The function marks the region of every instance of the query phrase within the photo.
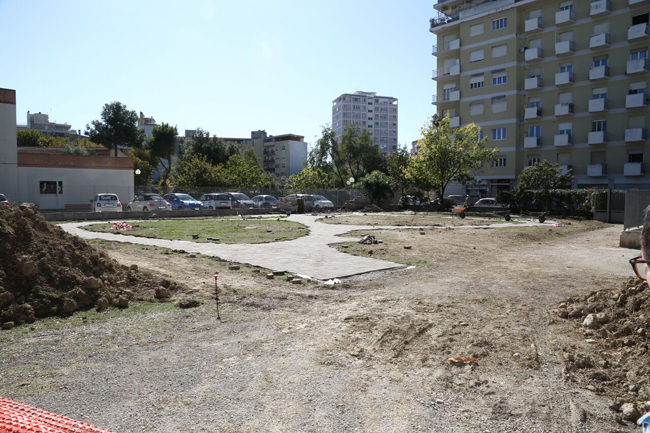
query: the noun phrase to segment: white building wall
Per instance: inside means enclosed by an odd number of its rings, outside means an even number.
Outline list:
[[[117,170],[55,168],[19,167],[18,172],[18,194],[21,201],[30,202],[38,204],[40,209],[64,209],[66,205],[89,205],[95,194],[100,193],[116,193],[124,205],[134,198],[134,179],[132,170]],[[40,194],[40,181],[53,181],[62,182],[62,194]]]
[[[14,202],[18,200],[17,191],[17,150],[16,127],[16,104],[0,102],[0,193],[5,194],[10,201]]]
[[[292,141],[288,141],[289,149],[289,160],[288,175],[292,175],[298,173],[304,168],[304,164],[307,159],[307,153],[308,145],[306,142]]]

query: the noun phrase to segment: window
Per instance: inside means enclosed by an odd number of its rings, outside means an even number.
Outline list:
[[[470,89],[475,89],[484,87],[484,74],[478,74],[471,77],[470,78],[469,85]]]
[[[58,182],[58,190],[57,187],[57,181],[41,181],[39,187],[40,185],[40,194],[63,194],[62,185],[61,181]],[[113,200],[113,198],[104,198],[100,197],[99,200]]]
[[[538,10],[533,10],[529,12],[528,17],[528,19],[541,18],[542,16],[542,10],[540,9],[536,9]]]
[[[472,36],[476,36],[480,35],[484,33],[484,23],[479,23],[477,24],[471,25],[469,29],[469,35]]]
[[[542,49],[542,39],[540,38],[536,38],[538,39],[533,39],[529,41],[528,46],[530,48],[537,48]]]
[[[497,19],[492,21],[492,30],[496,30],[501,29],[507,27],[507,17],[502,17],[504,18]]]
[[[644,82],[634,82],[636,83],[631,83],[629,87],[629,94],[645,94],[646,92],[646,83]]]
[[[573,41],[573,31],[569,31],[565,32],[559,33],[559,40],[560,42],[567,41]]]
[[[643,163],[643,150],[637,149],[633,150],[628,150],[628,163]]]
[[[573,10],[573,1],[565,1],[567,2],[560,3],[560,7],[559,9],[560,11],[567,10]]]
[[[592,90],[592,99],[607,99],[607,88],[595,88],[593,89]]]
[[[594,25],[592,35],[606,34],[609,33],[609,21],[604,23]]]
[[[541,97],[530,97],[528,100],[528,107],[531,108],[541,108]]]
[[[481,141],[486,137],[484,137],[485,133],[484,135],[484,130],[482,129],[479,130],[478,140]]]
[[[564,93],[560,93],[558,96],[558,102],[561,104],[569,104],[573,103],[572,93],[568,92]]]
[[[493,97],[491,101],[491,109],[492,113],[499,113],[506,112],[507,110],[507,101],[504,96],[496,96],[498,97]]]
[[[563,135],[571,135],[572,133],[572,124],[570,123],[560,123],[558,126],[558,134]]]
[[[596,121],[592,121],[592,132],[606,132],[607,130],[607,121],[605,120],[598,120]]]
[[[507,128],[495,128],[497,129],[492,129],[492,139],[493,141],[497,141],[506,140],[507,138]]]
[[[443,101],[449,101],[451,97],[451,93],[457,91],[456,84],[452,83],[453,84],[448,84],[444,86],[443,91]]]
[[[608,56],[606,55],[602,56],[598,56],[593,58],[593,67],[606,66],[608,66]]]
[[[528,129],[528,136],[531,137],[541,137],[541,125],[535,125],[533,126],[529,126]]]
[[[476,102],[472,102],[470,105],[470,115],[474,116],[479,115],[483,115],[484,113],[484,105],[483,101],[480,101]]]
[[[566,62],[564,63],[560,63],[559,66],[559,71],[560,73],[567,72],[573,72],[572,62]]]
[[[470,52],[470,54],[469,58],[470,62],[475,62],[484,60],[484,50],[482,49],[480,50],[478,50]]]
[[[540,155],[529,155],[528,158],[528,166],[532,166],[541,161]]]
[[[505,168],[506,166],[506,156],[497,156],[496,160],[492,162],[491,163],[491,168]]]
[[[492,84],[493,86],[498,85],[502,85],[507,83],[507,74],[505,71],[501,70],[500,71],[496,71],[492,73]]]
[[[648,50],[646,46],[645,48],[635,49],[637,50],[632,50],[630,54],[630,60],[648,59]]]
[[[527,78],[536,78],[534,77],[541,79],[542,75],[542,71],[541,67],[536,67],[538,68],[531,68],[529,69],[527,74]]]
[[[361,110],[361,106],[359,105],[353,105],[353,109],[356,110]]]
[[[648,13],[644,13],[644,14],[637,15],[632,17],[632,25],[647,23],[649,22],[650,15]]]
[[[501,45],[492,47],[492,58],[496,58],[506,56],[507,54],[507,46],[508,45],[505,44]]]

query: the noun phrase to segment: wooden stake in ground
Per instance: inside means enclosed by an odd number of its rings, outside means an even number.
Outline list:
[[[219,310],[219,303],[218,284],[218,273],[214,275],[215,287],[215,295],[217,311],[217,318],[219,321],[221,320]]]

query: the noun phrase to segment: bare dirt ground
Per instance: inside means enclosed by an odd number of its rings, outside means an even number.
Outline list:
[[[386,258],[396,255],[405,243],[421,262],[414,269],[370,274],[329,286],[270,280],[250,267],[228,272],[225,263],[203,257],[191,258],[148,247],[100,244],[111,256],[126,265],[133,264],[192,287],[190,295],[205,301],[201,307],[184,311],[164,303],[142,312],[114,312],[114,317],[82,324],[79,315],[67,320],[39,323],[0,334],[0,394],[119,432],[238,431],[614,432],[638,431],[632,424],[617,423],[608,398],[564,378],[565,348],[583,344],[584,336],[563,321],[552,320],[551,310],[567,298],[621,285],[631,273],[627,260],[636,252],[616,248],[620,226],[573,233],[535,233],[523,228],[488,230],[427,230],[423,236],[416,230],[376,233],[386,241]],[[219,270],[223,295],[222,322],[217,321],[212,296],[212,274]],[[451,356],[474,356],[478,362],[454,367],[445,360]]]

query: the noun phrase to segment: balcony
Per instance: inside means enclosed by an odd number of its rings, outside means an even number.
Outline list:
[[[542,19],[543,18],[540,17],[536,18],[532,18],[525,21],[525,33],[529,33],[537,31],[542,30],[543,26],[542,25]]]
[[[610,46],[610,37],[609,33],[602,33],[591,36],[589,45],[590,49],[606,48]]]
[[[593,131],[588,133],[588,144],[590,145],[605,144],[607,141],[607,133],[604,131]]]
[[[525,79],[525,81],[524,86],[525,90],[532,90],[541,89],[542,87],[542,81],[540,77],[534,76],[536,77],[530,77]]]
[[[640,162],[629,162],[624,164],[624,176],[643,176],[644,174],[644,164]]]
[[[574,23],[575,20],[574,15],[574,11],[570,9],[565,9],[567,10],[557,11],[555,15],[555,21],[556,25],[566,25]]]
[[[532,136],[528,136],[530,137],[524,137],[524,148],[528,149],[533,148],[537,148],[539,145],[540,141],[540,137]]]
[[[647,59],[635,59],[633,60],[628,60],[627,63],[626,73],[629,75],[647,72]]]
[[[625,130],[625,142],[628,143],[640,142],[645,141],[646,137],[646,128],[629,128]]]
[[[440,70],[434,70],[433,73],[433,79],[436,80],[440,80],[440,79],[452,77],[456,76],[460,74],[460,64],[455,64],[451,66]]]
[[[442,44],[433,45],[432,50],[433,55],[443,54],[447,54],[456,51],[460,49],[460,39],[456,39]]]
[[[460,100],[460,90],[456,90],[446,93],[448,94],[443,95],[443,101],[441,102],[455,102]]]
[[[607,111],[609,107],[608,106],[608,99],[600,98],[598,99],[593,99],[589,100],[589,112],[591,113],[595,113]]]
[[[559,72],[555,74],[555,85],[558,86],[573,84],[574,80],[573,79],[573,72],[569,71],[565,71],[567,72]]]
[[[525,107],[524,119],[535,119],[541,117],[541,108],[539,107]]]
[[[559,56],[566,55],[574,53],[574,42],[569,40],[567,41],[561,41],[556,43],[555,46],[555,52],[556,56]]]
[[[609,67],[604,65],[600,66],[594,67],[592,67],[589,72],[589,80],[592,81],[598,80],[605,79],[609,78]]]
[[[557,147],[563,147],[568,146],[572,143],[572,138],[571,134],[558,134],[554,136],[554,145]]]
[[[432,95],[432,103],[434,106],[437,102],[437,95]]]
[[[560,103],[555,105],[555,111],[554,109],[555,116],[564,116],[573,114],[573,104],[571,103]]]
[[[590,16],[595,16],[611,12],[611,2],[608,0],[597,0],[591,2],[590,11]]]
[[[634,6],[638,5],[647,4],[648,2],[648,0],[629,0],[628,3],[629,6]]]
[[[524,53],[525,61],[529,62],[532,61],[541,60],[542,58],[542,49],[540,48],[527,48]]]
[[[628,41],[636,40],[650,36],[650,32],[649,27],[647,23],[643,23],[630,26],[628,30]]]
[[[561,171],[560,175],[566,175],[568,172],[572,167],[571,165],[559,165],[558,167]]]
[[[636,94],[630,94],[626,95],[626,108],[630,109],[637,108],[643,108],[647,105],[647,101],[646,97],[644,93],[638,93]]]
[[[460,127],[460,116],[450,117],[450,127],[452,128],[456,128]]]
[[[587,175],[590,177],[602,177],[606,175],[607,174],[606,165],[604,164],[589,164],[587,170]]]

